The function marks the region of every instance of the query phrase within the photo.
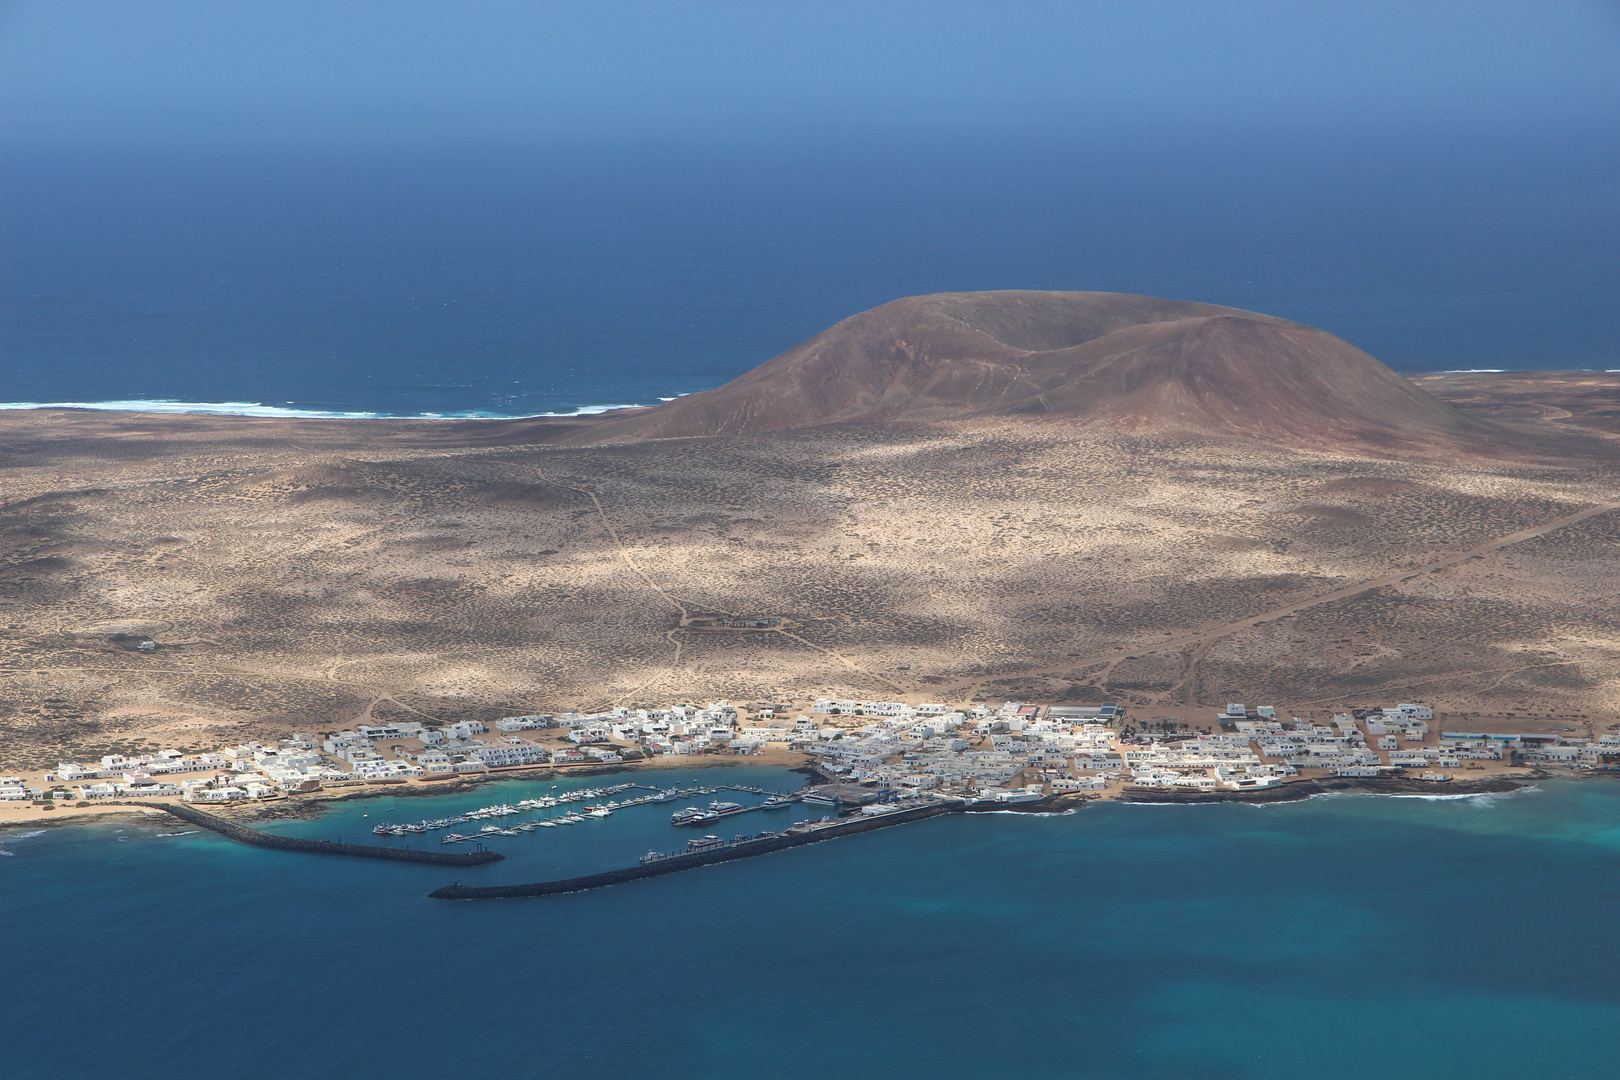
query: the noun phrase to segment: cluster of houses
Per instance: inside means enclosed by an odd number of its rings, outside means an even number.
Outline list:
[[[0,800],[54,797],[100,800],[176,795],[197,803],[253,800],[333,786],[466,774],[539,765],[610,764],[636,758],[705,753],[748,754],[780,742],[813,758],[824,772],[852,783],[913,792],[935,791],[1016,800],[1049,793],[1101,790],[1111,781],[1134,787],[1202,790],[1268,788],[1307,769],[1342,777],[1373,777],[1413,770],[1426,779],[1446,779],[1439,770],[1514,756],[1520,761],[1577,767],[1620,767],[1620,733],[1592,740],[1555,735],[1448,732],[1431,739],[1432,710],[1412,703],[1336,714],[1329,723],[1279,717],[1274,707],[1231,704],[1216,716],[1219,728],[1158,736],[1130,733],[1119,705],[1041,707],[1011,700],[1000,707],[822,699],[790,724],[772,707],[757,707],[750,723],[729,703],[505,717],[490,725],[472,719],[434,728],[414,721],[360,725],[322,737],[300,732],[272,747],[255,742],[192,756],[171,750],[140,756],[107,755],[96,766],[65,762],[44,780],[55,789],[30,788],[21,778],[0,778]],[[532,733],[548,728],[544,746]]]
[[[1339,713],[1328,723],[1278,716],[1275,707],[1230,704],[1215,717],[1220,729],[1160,736],[1128,736],[1117,706],[1041,708],[1009,701],[998,710],[826,699],[815,703],[814,714],[876,718],[858,728],[818,728],[801,716],[798,748],[818,759],[824,771],[880,787],[929,788],[1014,800],[1029,793],[1098,790],[1112,780],[1137,789],[1240,790],[1272,787],[1307,769],[1338,778],[1412,775],[1431,780],[1450,779],[1443,771],[1482,761],[1500,761],[1509,750],[1526,762],[1592,767],[1620,766],[1620,733],[1593,740],[1548,734],[1488,735],[1449,732],[1431,739],[1432,709],[1415,703]]]
[[[413,721],[360,725],[322,737],[300,732],[272,747],[255,742],[192,756],[173,750],[133,757],[107,755],[97,765],[65,762],[43,778],[47,787],[29,787],[22,778],[0,778],[0,799],[71,798],[88,801],[174,796],[201,803],[221,803],[268,798],[329,787],[422,777],[485,773],[493,769],[562,764],[613,764],[651,754],[692,754],[716,749],[745,753],[762,745],[765,737],[739,735],[737,710],[725,701],[702,707],[678,705],[662,710],[615,709],[601,714],[541,714],[501,718],[491,726],[473,719],[435,728]],[[543,745],[518,733],[550,728],[562,729],[557,745]]]
[[[1111,780],[1147,787],[1205,788],[1267,786],[1297,772],[1287,765],[1263,762],[1244,734],[1202,734],[1179,739],[1125,738],[1121,732],[1122,711],[1114,703],[1091,707],[1039,706],[1018,702],[953,710],[938,706],[907,707],[888,702],[817,702],[817,711],[880,717],[856,730],[839,729],[828,741],[802,746],[828,772],[878,786],[972,794],[1012,802],[1051,793],[1103,790]]]
[[[940,704],[911,705],[895,702],[822,701],[815,703],[811,717],[798,718],[793,746],[815,758],[823,771],[857,782],[887,788],[982,794],[1008,801],[1037,797],[1049,786],[1053,792],[1099,790],[1126,765],[1108,725],[1121,715],[1117,705],[1047,708],[1011,701],[996,709],[982,705],[962,709]],[[813,715],[876,717],[859,728],[817,727]]]

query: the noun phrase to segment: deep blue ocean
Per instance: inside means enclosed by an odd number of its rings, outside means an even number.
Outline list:
[[[1117,290],[1229,304],[1299,320],[1337,333],[1398,369],[1620,368],[1620,144],[1619,131],[1418,130],[1135,131],[1098,124],[1091,128],[850,135],[790,131],[711,143],[585,140],[518,146],[262,148],[258,149],[9,147],[0,159],[0,403],[182,402],[293,411],[402,415],[524,415],[647,402],[716,386],[851,314],[908,294],[1011,288]]]
[[[583,895],[460,904],[425,898],[446,881],[522,881],[619,865],[690,835],[668,826],[668,806],[633,807],[605,820],[495,841],[507,862],[460,871],[254,850],[173,823],[81,825],[0,833],[0,950],[10,974],[0,1014],[2,1072],[13,1080],[112,1073],[136,1077],[521,1077],[744,1080],[829,1077],[1294,1080],[1605,1080],[1613,1075],[1620,1020],[1620,784],[1552,781],[1513,795],[1450,800],[1339,795],[1276,806],[1096,806],[1065,816],[992,815],[947,818]],[[509,782],[468,795],[345,803],[320,820],[277,826],[306,836],[355,838],[377,819],[409,819],[541,792],[541,784]],[[734,779],[788,790],[800,781],[784,770],[750,767],[653,775],[653,780]]]

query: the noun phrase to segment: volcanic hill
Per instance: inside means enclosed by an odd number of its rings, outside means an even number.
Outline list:
[[[1387,452],[1497,440],[1502,430],[1442,403],[1367,354],[1331,334],[1280,318],[1209,304],[1096,292],[1001,291],[938,294],[901,299],[853,316],[721,387],[592,425],[588,441],[704,436],[778,431],[833,424],[865,424],[1018,415],[1108,422],[1126,428],[1236,435],[1300,447]]]

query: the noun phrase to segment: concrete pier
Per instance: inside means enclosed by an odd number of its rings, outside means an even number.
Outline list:
[[[347,844],[279,836],[254,830],[187,805],[138,801],[124,804],[159,810],[243,844],[278,850],[451,866],[474,866],[501,860],[505,857],[493,851],[451,853]]]
[[[477,887],[453,884],[430,893],[430,898],[458,900],[518,898],[579,892],[750,857],[944,815],[964,812],[964,806],[953,804],[934,804],[884,815],[854,817],[819,829],[777,835],[733,844],[720,848],[677,855],[650,863],[574,878],[515,885]]]

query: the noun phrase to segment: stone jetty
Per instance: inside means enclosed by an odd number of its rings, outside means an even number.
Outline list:
[[[665,858],[635,866],[574,878],[524,884],[496,886],[468,886],[457,883],[429,893],[430,898],[458,900],[521,898],[579,892],[736,860],[944,815],[964,812],[965,806],[958,804],[934,804],[877,816],[857,816],[809,830],[786,832]]]
[[[130,802],[125,804],[163,811],[189,823],[215,832],[237,842],[252,846],[278,850],[451,866],[475,866],[501,860],[504,856],[489,850],[452,853],[349,844],[274,835],[255,830],[183,804],[167,804],[151,802]]]

